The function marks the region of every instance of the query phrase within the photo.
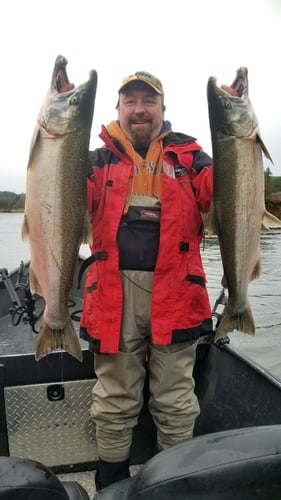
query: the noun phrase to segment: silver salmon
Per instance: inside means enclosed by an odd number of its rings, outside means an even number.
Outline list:
[[[25,213],[22,232],[23,238],[28,237],[30,245],[31,260],[30,267],[30,288],[32,293],[38,294],[45,299],[45,307],[41,325],[36,341],[35,358],[38,360],[58,349],[63,349],[82,362],[82,350],[68,310],[68,300],[72,285],[76,259],[82,242],[91,242],[91,227],[86,200],[87,161],[97,82],[97,74],[94,69],[90,72],[88,81],[76,87],[69,82],[66,70],[67,61],[65,57],[57,56],[55,63],[49,90],[39,113],[31,145],[27,171]]]
[[[216,330],[215,340],[234,330],[254,335],[255,331],[255,323],[248,298],[248,284],[261,274],[260,237],[262,226],[266,228],[281,227],[281,221],[266,211],[264,199],[264,181],[263,154],[272,161],[270,155],[261,138],[257,119],[248,95],[248,68],[242,67],[237,70],[236,77],[231,86],[217,86],[215,77],[209,77],[207,91],[210,129],[212,142],[214,169],[214,190],[211,214],[211,226],[218,237],[224,273],[222,280],[222,286],[228,289],[227,303],[220,321]]]

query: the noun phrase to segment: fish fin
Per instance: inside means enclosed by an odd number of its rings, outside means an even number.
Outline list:
[[[258,143],[259,143],[266,158],[270,160],[273,165],[274,163],[269,152],[262,139],[259,133],[258,132],[256,138]]]
[[[216,233],[210,225],[209,225],[207,229],[207,235],[210,237],[216,236]]]
[[[264,229],[279,228],[281,227],[281,220],[266,210],[265,210],[263,215],[262,222],[262,228]]]
[[[55,351],[59,349],[63,349],[74,357],[81,362],[83,357],[80,344],[76,333],[70,317],[69,316],[69,320],[65,326],[62,330],[55,330],[51,328],[43,319],[42,322],[39,333],[36,339],[36,347],[35,358],[37,362],[42,358]]]
[[[201,213],[201,216],[204,227],[205,232],[207,235],[208,236],[213,236],[215,235],[215,231],[214,233],[213,228],[211,222],[212,212],[210,211],[206,213]]]
[[[40,129],[37,125],[34,131],[30,146],[29,156],[27,168],[29,168],[31,167],[33,155],[39,138],[40,136]]]
[[[215,220],[210,213],[209,221],[208,219],[207,233],[209,237],[214,236],[218,234],[218,229],[217,229]]]
[[[204,228],[204,229],[208,228],[209,224],[209,220],[210,212],[206,212],[208,213],[200,213],[202,221]]]
[[[84,218],[82,236],[81,241],[81,245],[82,243],[91,245],[93,241],[92,234],[92,227],[91,222],[90,215],[88,211],[87,210]]]
[[[262,269],[261,262],[260,250],[259,249],[256,260],[254,267],[250,276],[250,280],[248,281],[252,281],[260,277]]]
[[[29,234],[28,223],[26,214],[24,214],[24,216],[22,226],[21,237],[22,235],[22,240],[24,240],[28,239]]]
[[[208,236],[212,236],[217,235],[219,234],[219,230],[218,223],[213,202],[211,204],[210,210],[208,213],[208,221],[207,232]]]
[[[248,302],[243,311],[235,314],[231,308],[227,304],[222,317],[216,330],[214,341],[216,342],[218,339],[235,330],[248,334],[255,335],[255,325],[254,320],[251,309]]]
[[[32,294],[37,294],[43,297],[43,294],[41,286],[34,272],[31,263],[29,271],[29,282],[30,290]]]
[[[222,288],[223,287],[225,289],[227,289],[228,288],[226,276],[224,274],[221,281]]]
[[[258,278],[261,274],[261,264],[260,253],[259,251],[258,257],[255,264],[250,276],[249,281],[252,281]],[[224,289],[228,289],[228,285],[227,280],[225,274],[224,274],[221,281],[221,284]]]

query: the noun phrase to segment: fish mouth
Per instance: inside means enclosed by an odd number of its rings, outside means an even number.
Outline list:
[[[217,79],[213,76],[209,78],[208,83],[208,87],[213,89],[219,94],[227,94],[229,97],[238,98],[248,97],[248,71],[246,67],[241,67],[236,71],[236,76],[234,80],[230,86],[223,84],[219,87],[217,85]]]
[[[66,67],[68,63],[67,59],[63,56],[59,55],[56,59],[54,68],[52,76],[51,86],[54,91],[58,93],[64,93],[73,90],[76,86],[70,82],[67,74]]]
[[[66,73],[61,70],[60,70],[57,75],[56,82],[56,89],[58,93],[63,93],[74,89],[74,84],[70,83],[68,80]]]
[[[207,94],[209,113],[209,119],[212,138],[213,144],[218,137],[222,138],[231,136],[236,137],[252,137],[254,131],[257,127],[257,120],[248,95],[248,71],[246,67],[240,67],[237,71],[233,82],[230,86],[224,85],[218,86],[216,77],[211,76],[208,81]]]
[[[222,90],[226,91],[229,94],[234,97],[238,97],[242,98],[243,96],[248,95],[248,71],[246,67],[240,67],[237,71],[236,76],[233,82],[230,86],[224,85],[221,86]]]
[[[52,76],[51,83],[51,89],[52,93],[61,94],[73,91],[77,87],[72,83],[70,83],[66,69],[67,63],[68,65],[68,60],[63,56],[59,54],[56,59]],[[96,70],[91,70],[89,73],[88,87],[95,89],[94,92],[95,93],[97,85],[97,74]]]

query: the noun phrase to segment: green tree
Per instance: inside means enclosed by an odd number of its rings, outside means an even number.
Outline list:
[[[269,167],[268,166],[265,170],[264,176],[265,180],[265,195],[269,195],[272,191],[272,173]]]
[[[17,194],[13,192],[7,191],[0,191],[0,211],[14,211],[12,210],[22,211],[24,208],[25,198],[25,194],[21,193],[22,194]]]

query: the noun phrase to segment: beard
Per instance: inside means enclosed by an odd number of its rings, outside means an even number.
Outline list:
[[[144,127],[140,127],[136,129],[133,128],[135,127],[131,127],[131,141],[135,149],[139,149],[148,147],[153,139],[152,134],[151,126],[147,126],[149,125],[147,123]]]

